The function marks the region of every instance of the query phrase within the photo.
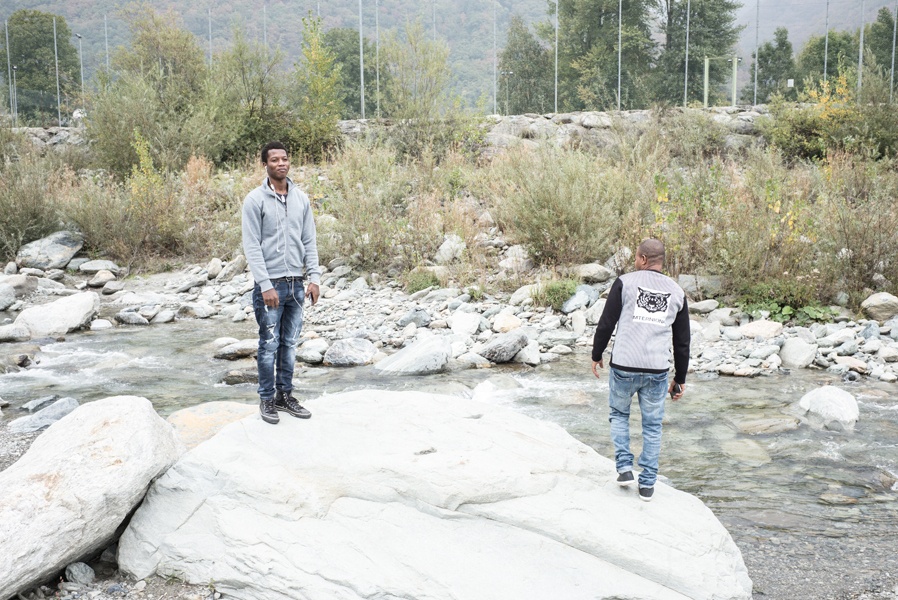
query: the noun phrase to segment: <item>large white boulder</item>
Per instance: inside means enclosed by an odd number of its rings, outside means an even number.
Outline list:
[[[70,564],[108,545],[119,527],[143,497],[151,481],[165,471],[184,451],[171,426],[158,416],[148,400],[132,396],[118,396],[85,404],[50,427],[36,439],[24,456],[0,474],[0,540],[3,550],[0,554],[0,598],[9,598],[54,575]]]
[[[430,336],[419,340],[377,363],[374,368],[381,373],[397,375],[423,375],[436,373],[443,370],[452,356],[452,347],[448,338],[444,336]]]
[[[77,232],[59,231],[48,236],[25,245],[20,248],[16,257],[16,263],[20,268],[28,267],[46,270],[64,268],[83,246],[83,235]]]
[[[492,404],[420,393],[363,390],[306,401],[316,418],[306,421],[284,419],[274,427],[254,416],[232,424],[187,454],[154,484],[119,542],[118,566],[132,576],[173,575],[193,583],[215,582],[216,591],[246,600],[401,598],[474,600],[495,598],[589,600],[597,598],[668,599],[750,599],[752,587],[740,554],[726,530],[697,498],[658,483],[655,501],[648,505],[616,485],[614,465],[558,427]]]
[[[898,314],[898,297],[888,293],[882,292],[873,294],[863,301],[861,308],[864,313],[870,318],[881,322],[886,321]]]
[[[61,335],[86,327],[97,313],[100,305],[100,299],[98,294],[94,292],[81,292],[46,304],[26,308],[17,318],[15,323],[27,327],[33,338]]]
[[[783,330],[783,324],[776,322],[762,319],[750,322],[739,327],[739,331],[745,338],[756,338],[769,339],[777,336],[781,334]]]
[[[833,386],[823,386],[807,393],[799,400],[799,407],[810,419],[811,425],[836,430],[852,430],[859,417],[859,408],[856,398],[850,393],[840,388]]]
[[[779,356],[782,361],[783,366],[790,368],[804,368],[810,365],[815,359],[818,347],[817,344],[811,343],[797,337],[786,339],[779,351]]]

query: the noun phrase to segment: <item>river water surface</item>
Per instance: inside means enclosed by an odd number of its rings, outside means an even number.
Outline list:
[[[755,587],[755,599],[898,598],[898,385],[870,381],[844,383],[834,376],[814,370],[752,379],[690,377],[683,400],[667,404],[660,473],[671,485],[702,498],[728,529],[742,551]],[[184,407],[215,400],[257,402],[255,385],[228,386],[218,383],[227,370],[255,365],[251,360],[232,363],[213,359],[210,342],[217,337],[254,338],[254,324],[212,319],[143,328],[132,327],[73,335],[66,341],[42,346],[38,363],[24,371],[0,376],[0,396],[12,403],[5,418],[15,417],[21,403],[48,394],[74,397],[81,403],[113,395],[130,394],[148,397],[163,416]],[[606,457],[612,455],[607,417],[607,379],[596,380],[589,371],[589,356],[584,349],[557,362],[537,368],[505,367],[410,378],[384,378],[369,367],[338,369],[296,367],[297,396],[307,397],[369,387],[471,395],[508,406],[539,419],[555,422]],[[861,418],[853,432],[816,431],[805,424],[775,433],[751,433],[787,423],[791,407],[805,392],[828,383],[840,385],[858,397]],[[634,449],[638,455],[638,410],[634,410]]]

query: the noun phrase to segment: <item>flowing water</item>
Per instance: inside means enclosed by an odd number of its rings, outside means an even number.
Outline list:
[[[668,404],[662,448],[661,473],[671,485],[700,497],[727,527],[742,550],[755,586],[755,598],[812,599],[821,598],[892,597],[898,578],[898,483],[898,385],[867,381],[845,384],[825,372],[804,371],[752,379],[691,377],[683,401]],[[38,356],[40,362],[25,371],[0,376],[0,396],[12,403],[5,418],[16,417],[16,407],[29,400],[49,394],[74,397],[82,403],[111,395],[131,394],[149,397],[161,414],[214,399],[256,403],[255,385],[227,386],[219,383],[226,370],[254,367],[252,359],[233,363],[212,359],[211,340],[223,336],[253,338],[255,324],[210,320],[142,328],[124,328],[73,335],[67,341],[45,345]],[[377,375],[373,368],[337,369],[296,367],[297,395],[306,397],[368,387],[419,390],[467,395],[488,379],[491,392],[479,396],[508,406],[539,419],[555,422],[605,456],[611,456],[607,416],[607,379],[597,380],[590,374],[588,354],[580,352],[536,369],[505,367],[419,377],[389,378]],[[806,425],[787,429],[791,406],[807,391],[827,383],[841,384],[859,399],[861,418],[853,432],[817,431]],[[638,449],[638,410],[634,410],[634,449]],[[772,427],[780,432],[751,434]]]

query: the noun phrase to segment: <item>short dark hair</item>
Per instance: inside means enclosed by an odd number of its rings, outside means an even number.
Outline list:
[[[647,260],[649,264],[658,265],[663,265],[665,258],[665,249],[664,245],[660,240],[652,238],[648,238],[641,243],[637,250],[638,255],[644,256]]]
[[[275,150],[275,149],[287,151],[286,147],[279,141],[270,141],[262,147],[261,152],[261,157],[262,163],[267,163],[268,154],[270,150]]]

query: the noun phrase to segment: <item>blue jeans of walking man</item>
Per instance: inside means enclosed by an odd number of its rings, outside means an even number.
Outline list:
[[[293,388],[293,380],[296,346],[303,321],[303,311],[304,289],[302,279],[297,277],[271,281],[278,294],[279,304],[276,308],[266,307],[258,283],[253,290],[253,306],[256,320],[259,326],[259,344],[257,358],[259,381],[258,393],[261,399],[273,399],[277,391],[283,391],[288,397]]]
[[[648,373],[630,372],[611,368],[609,382],[610,430],[615,452],[616,470],[620,473],[633,470],[634,455],[630,451],[630,438],[629,421],[631,404],[633,396],[637,396],[641,412],[643,445],[638,464],[642,470],[638,478],[639,488],[651,488],[655,484],[658,470],[665,402],[668,389],[668,373]]]

